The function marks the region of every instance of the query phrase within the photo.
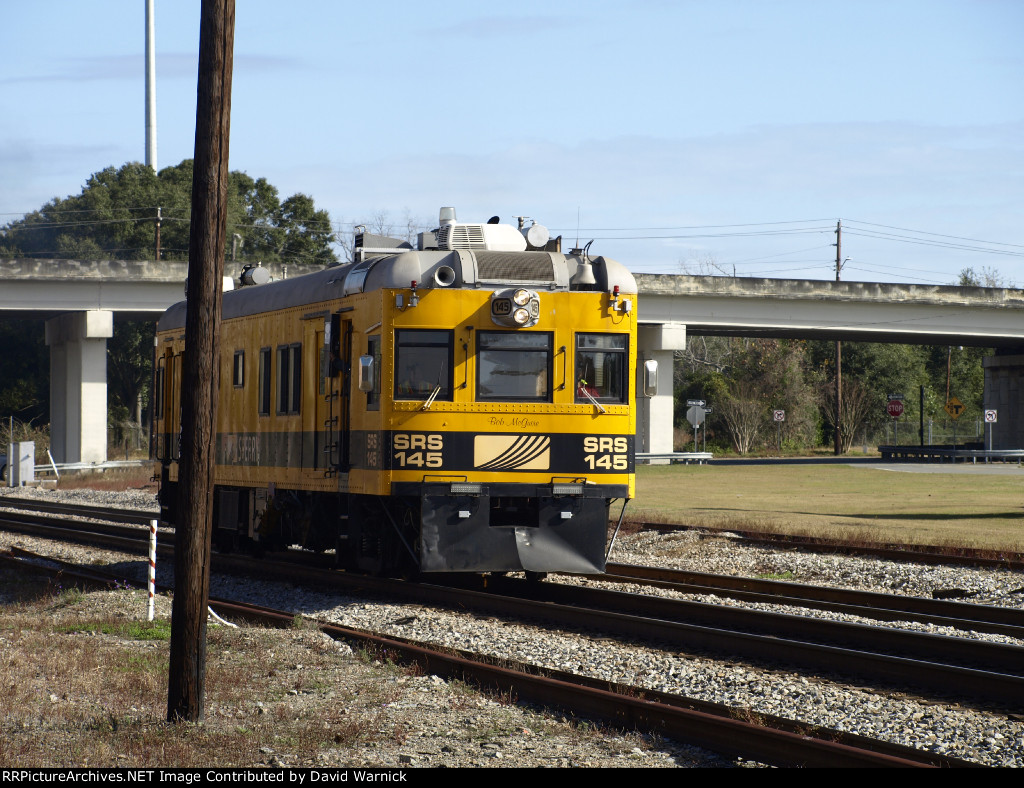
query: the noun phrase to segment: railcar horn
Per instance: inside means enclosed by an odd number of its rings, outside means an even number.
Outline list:
[[[441,287],[448,287],[455,283],[456,279],[456,273],[452,267],[445,265],[441,265],[436,270],[434,276],[434,280],[437,285]]]

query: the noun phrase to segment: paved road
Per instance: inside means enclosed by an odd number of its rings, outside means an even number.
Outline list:
[[[858,464],[858,467],[868,467],[884,471],[911,473],[955,474],[996,475],[1012,475],[1017,476],[1024,480],[1024,467],[1015,463],[911,463],[895,463],[879,461],[872,465],[866,465]]]
[[[798,465],[802,464],[817,465],[844,465],[893,472],[916,473],[951,474],[1014,475],[1024,480],[1024,466],[1017,463],[1002,462],[984,463],[959,462],[955,463],[946,462],[922,463],[884,461],[878,457],[840,457],[815,457],[804,458],[713,459],[710,464],[715,466],[726,465]]]

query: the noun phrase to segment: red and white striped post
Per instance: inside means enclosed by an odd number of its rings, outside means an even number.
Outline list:
[[[157,520],[150,520],[149,558],[148,583],[148,621],[153,621],[155,614],[155,583],[156,561],[156,552]]]

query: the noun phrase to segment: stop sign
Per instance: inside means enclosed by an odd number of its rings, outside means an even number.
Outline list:
[[[897,418],[902,415],[904,408],[903,404],[901,400],[890,400],[887,405],[887,411],[890,416],[894,418]]]

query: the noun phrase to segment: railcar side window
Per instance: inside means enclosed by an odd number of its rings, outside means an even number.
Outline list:
[[[427,400],[437,387],[441,387],[434,400],[452,401],[452,372],[451,353],[453,338],[453,331],[418,330],[396,330],[395,353],[395,399],[410,399]]]
[[[299,413],[301,396],[301,343],[278,347],[278,407],[277,412],[282,415]]]
[[[577,333],[576,343],[575,398],[577,402],[589,402],[588,395],[601,401],[621,403],[626,402],[628,390],[626,372],[628,364],[627,349],[627,334],[601,334]]]
[[[270,415],[271,388],[271,348],[261,348],[259,355],[259,392],[258,411],[259,415]]]
[[[514,331],[500,332],[482,331],[477,334],[477,396],[478,400],[534,401],[545,402],[550,401],[551,385],[552,334],[545,332],[522,332]]]
[[[235,388],[240,388],[244,386],[244,350],[238,350],[234,352],[233,363],[233,384]]]

